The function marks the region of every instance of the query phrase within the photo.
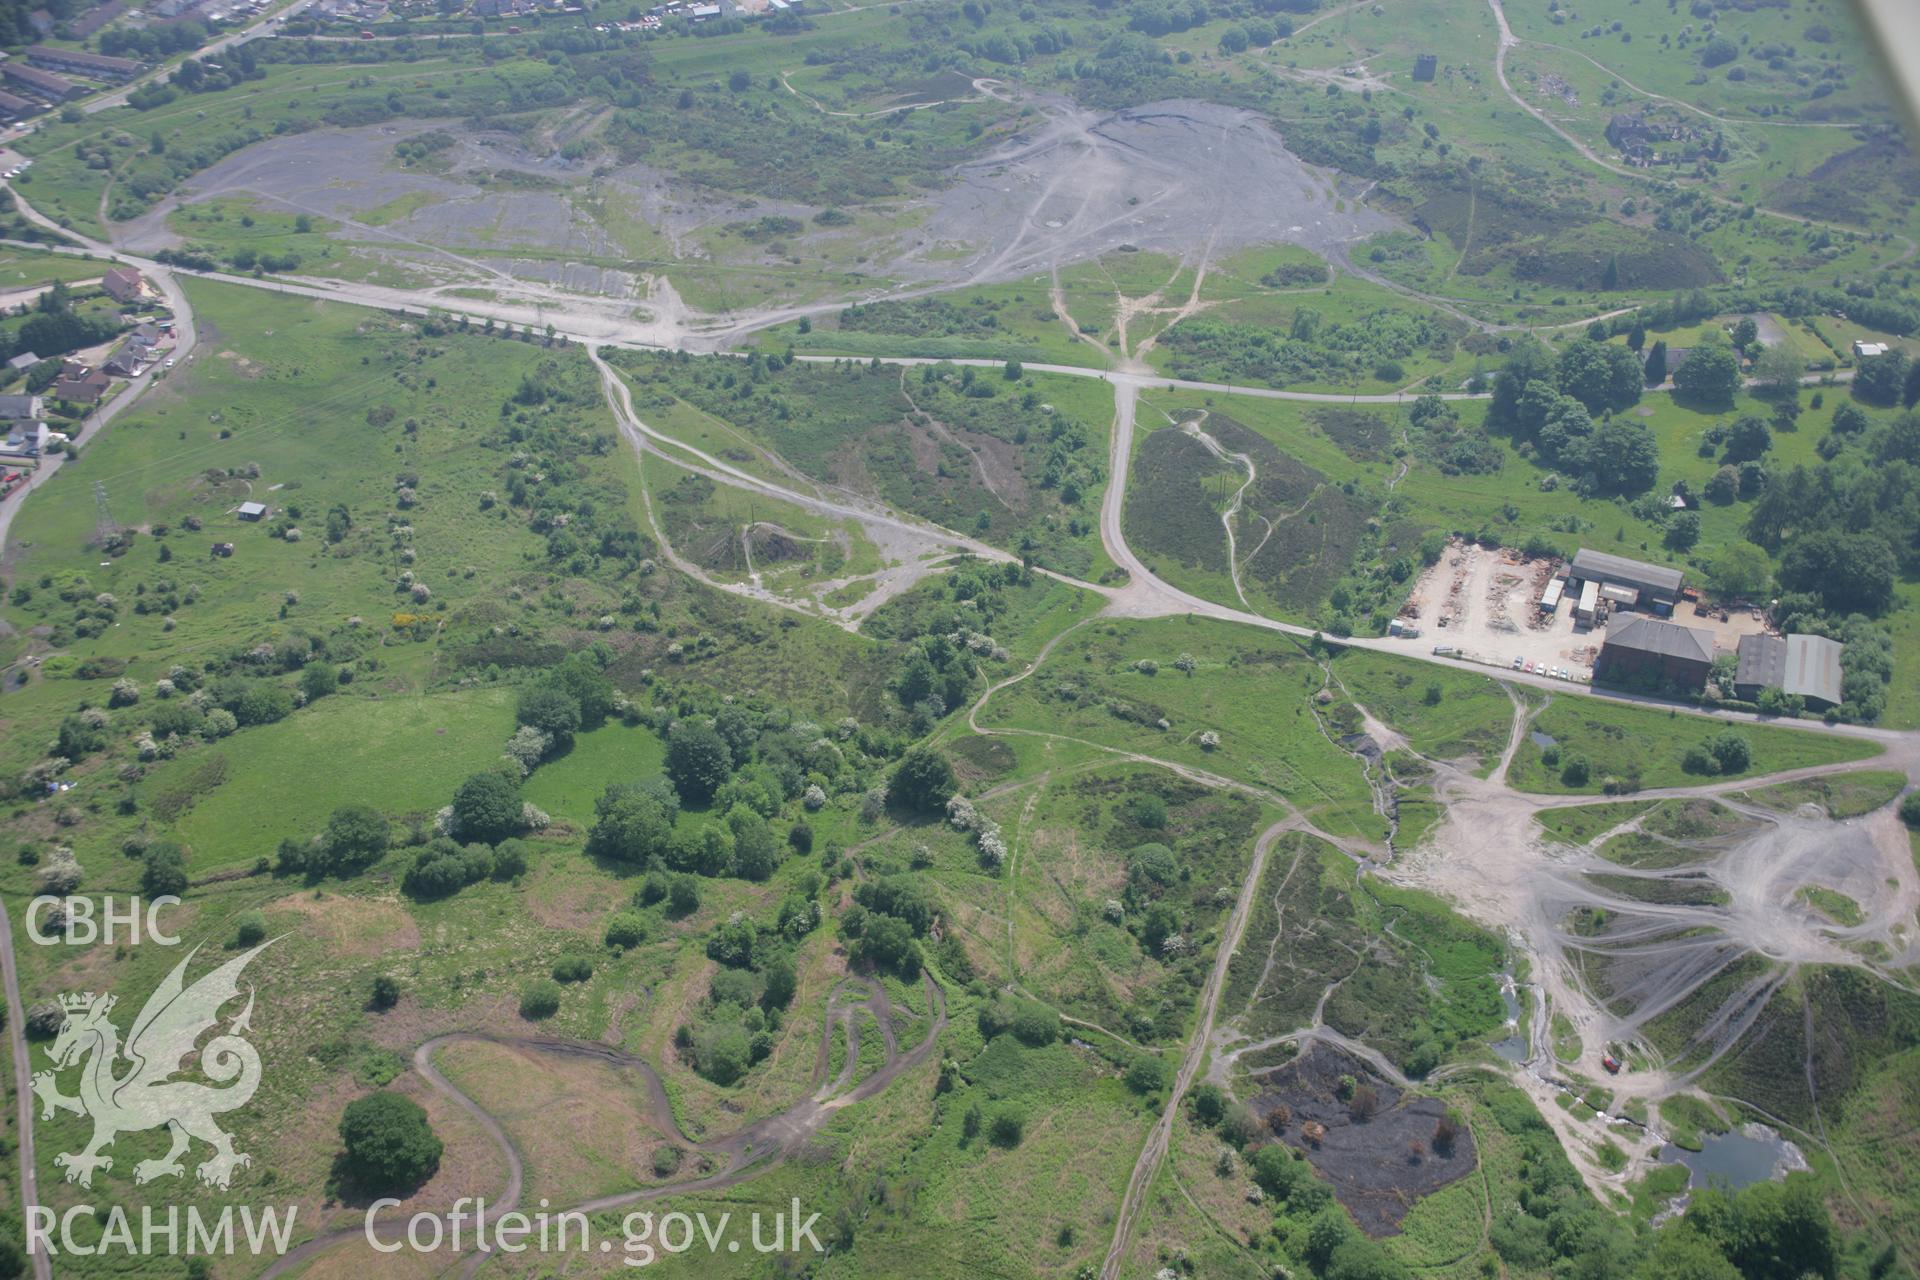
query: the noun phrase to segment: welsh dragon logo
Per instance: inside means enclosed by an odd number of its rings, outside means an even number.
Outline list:
[[[185,1172],[180,1159],[195,1137],[213,1148],[213,1155],[197,1166],[198,1180],[226,1190],[235,1168],[252,1163],[249,1155],[234,1151],[232,1138],[214,1122],[217,1115],[246,1105],[258,1087],[261,1072],[258,1052],[241,1034],[249,1031],[254,995],[249,989],[245,1009],[198,1051],[198,1072],[216,1085],[176,1079],[201,1035],[218,1022],[221,1006],[238,997],[240,972],[268,943],[262,943],[186,986],[183,976],[198,947],[177,965],[149,998],[132,1025],[124,1047],[109,1016],[118,1001],[112,995],[68,994],[59,999],[66,1016],[49,1053],[54,1068],[36,1073],[31,1088],[42,1104],[42,1119],[52,1119],[57,1109],[93,1118],[94,1135],[82,1151],[54,1156],[67,1180],[89,1188],[95,1170],[111,1170],[112,1158],[102,1153],[119,1135],[166,1126],[172,1146],[163,1158],[140,1161],[133,1171],[137,1184]],[[84,1060],[76,1098],[60,1094],[55,1074]],[[123,1059],[128,1069],[115,1074]]]

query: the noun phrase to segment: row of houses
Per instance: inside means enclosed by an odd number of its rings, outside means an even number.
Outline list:
[[[49,106],[56,106],[91,92],[91,88],[68,79],[62,72],[96,81],[121,82],[132,78],[147,69],[143,63],[128,59],[37,44],[24,52],[24,61],[0,52],[0,75],[14,92],[0,91],[0,117],[11,121],[35,114]]]

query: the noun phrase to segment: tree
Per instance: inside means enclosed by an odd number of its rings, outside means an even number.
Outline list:
[[[574,735],[582,726],[581,706],[577,699],[557,687],[539,686],[522,691],[518,702],[517,717],[519,724],[532,727],[549,736],[552,742],[551,751],[564,751],[571,743]]]
[[[1657,387],[1665,382],[1668,374],[1667,346],[1664,340],[1656,340],[1648,353],[1644,366],[1643,377],[1646,386]]]
[[[673,826],[674,817],[656,797],[633,784],[610,784],[595,802],[596,820],[589,833],[587,847],[588,853],[636,866],[645,866],[663,854]]]
[[[922,964],[919,948],[907,923],[892,916],[872,915],[852,951],[856,959],[869,960],[879,967],[892,970],[905,979],[918,976]]]
[[[182,851],[176,843],[162,840],[149,845],[144,856],[141,883],[142,893],[149,899],[165,896],[180,896],[186,891],[189,882]]]
[[[1723,599],[1751,599],[1762,596],[1773,571],[1770,559],[1763,549],[1748,541],[1735,541],[1724,546],[1714,554],[1707,567],[1708,585],[1716,597]]]
[[[1642,423],[1623,416],[1602,421],[1592,432],[1586,452],[1586,470],[1593,474],[1602,491],[1632,494],[1646,491],[1657,479],[1659,468],[1658,446],[1650,428]]]
[[[1856,435],[1865,431],[1871,425],[1872,419],[1855,404],[1843,401],[1836,406],[1831,422],[1830,430],[1837,435]]]
[[[1602,291],[1610,291],[1617,290],[1620,286],[1620,278],[1617,255],[1610,254],[1602,276],[1600,287]]]
[[[943,812],[948,800],[954,795],[957,784],[950,764],[944,755],[929,747],[918,747],[908,751],[889,778],[887,797],[889,802],[915,812],[936,813]]]
[[[1852,384],[1852,394],[1857,398],[1871,404],[1890,406],[1898,404],[1903,393],[1908,370],[1908,358],[1902,350],[1894,348],[1881,355],[1865,357],[1859,360]]]
[[[1720,774],[1735,774],[1744,772],[1751,766],[1752,760],[1751,744],[1745,735],[1730,729],[1721,732],[1708,739],[1704,747],[1714,759]]]
[[[727,745],[714,730],[702,722],[690,719],[676,722],[670,733],[666,758],[666,771],[682,801],[694,805],[706,804],[731,774],[731,754]]]
[[[452,804],[453,831],[463,839],[493,844],[519,832],[523,826],[523,804],[517,782],[498,771],[490,770],[469,776],[456,790]]]
[[[1899,814],[1902,820],[1910,827],[1920,830],[1920,791],[1910,791],[1902,799],[1899,809]]]
[[[1617,411],[1629,407],[1638,401],[1642,384],[1642,369],[1635,355],[1623,346],[1583,339],[1570,344],[1557,361],[1555,381],[1560,391],[1577,399],[1593,414],[1609,409]]]
[[[1133,1092],[1146,1096],[1156,1095],[1165,1085],[1165,1068],[1160,1059],[1148,1054],[1139,1054],[1131,1060],[1125,1074],[1125,1083]]]
[[[388,975],[378,975],[372,982],[369,1003],[372,1008],[378,1011],[385,1011],[396,1006],[402,993],[399,981]]]
[[[1797,396],[1805,366],[1801,358],[1783,342],[1763,349],[1754,360],[1752,373],[1757,385],[1755,391],[1784,400],[1789,396]]]
[[[1708,407],[1729,407],[1740,384],[1740,372],[1738,360],[1730,346],[1720,342],[1704,341],[1689,352],[1686,360],[1673,375],[1676,394],[1698,405]]]
[[[1743,316],[1731,328],[1731,340],[1736,349],[1743,351],[1758,340],[1757,322],[1750,316]]]
[[[1782,554],[1778,576],[1783,589],[1817,595],[1826,611],[1843,614],[1856,612],[1877,615],[1892,605],[1897,561],[1885,539],[1874,533],[1851,533],[1829,528],[1809,531],[1790,541]]]
[[[425,1111],[413,1100],[384,1090],[355,1100],[344,1110],[338,1130],[345,1149],[344,1168],[356,1185],[367,1192],[406,1193],[418,1187],[437,1171],[444,1146],[434,1134]]]
[[[1511,429],[1520,425],[1520,401],[1530,383],[1539,382],[1550,384],[1554,374],[1554,359],[1545,346],[1529,335],[1516,341],[1509,353],[1507,361],[1494,382],[1488,416],[1490,423]]]
[[[1772,433],[1766,421],[1755,415],[1743,415],[1736,419],[1729,430],[1724,458],[1729,462],[1734,463],[1760,458],[1772,446]]]
[[[1626,345],[1628,349],[1637,353],[1643,349],[1645,342],[1646,334],[1645,325],[1636,317],[1626,339]]]
[[[1682,553],[1689,551],[1697,544],[1701,535],[1701,524],[1699,515],[1691,511],[1682,511],[1674,516],[1667,529],[1664,541],[1669,548]]]
[[[579,708],[580,727],[588,730],[599,727],[612,714],[618,695],[612,681],[604,672],[600,655],[604,651],[597,647],[571,654],[556,667],[543,682],[547,687],[559,690],[575,700]]]
[[[300,678],[300,687],[309,703],[335,693],[339,684],[339,673],[335,666],[323,660],[317,660],[307,664],[303,669]]]
[[[726,814],[726,824],[734,840],[733,871],[741,878],[754,881],[764,881],[772,875],[780,860],[779,843],[765,818],[747,806],[735,804]]]
[[[1700,55],[1700,64],[1706,68],[1714,68],[1733,61],[1739,56],[1739,47],[1734,41],[1723,36],[1714,36],[1703,45]]]
[[[377,810],[363,804],[348,804],[336,808],[329,817],[321,842],[330,871],[336,874],[354,871],[372,864],[385,854],[390,844],[391,828],[387,818]]]

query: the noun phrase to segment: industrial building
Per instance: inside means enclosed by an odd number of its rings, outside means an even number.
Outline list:
[[[1642,615],[1631,616],[1610,626],[1594,667],[1595,679],[1619,683],[1650,675],[1663,683],[1694,690],[1703,688],[1710,675],[1715,648],[1712,633]]]
[[[1738,644],[1738,664],[1734,684],[1735,696],[1753,702],[1765,688],[1775,688],[1802,698],[1809,709],[1824,710],[1843,702],[1841,659],[1845,645],[1825,637],[1793,634],[1785,636],[1751,635],[1742,637]]]
[[[1680,599],[1684,578],[1683,571],[1582,548],[1574,556],[1568,575],[1570,583],[1580,583],[1578,614],[1590,621],[1599,602],[1605,599],[1613,608],[1635,610],[1663,616],[1669,616]]]

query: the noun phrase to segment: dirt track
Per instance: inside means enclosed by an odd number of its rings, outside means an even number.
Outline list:
[[[649,1121],[678,1144],[721,1162],[721,1168],[704,1176],[597,1197],[574,1205],[548,1207],[547,1213],[575,1212],[589,1214],[684,1193],[723,1189],[759,1175],[797,1152],[838,1110],[876,1096],[903,1073],[929,1060],[947,1023],[945,991],[923,971],[922,982],[932,1015],[929,1031],[919,1044],[902,1052],[894,1038],[891,1006],[883,985],[858,978],[846,979],[831,992],[825,1014],[828,1027],[841,1026],[849,1036],[846,1067],[834,1080],[826,1080],[825,1045],[815,1071],[815,1092],[784,1110],[722,1138],[696,1142],[681,1132],[662,1080],[648,1060],[601,1043],[540,1036],[514,1037],[482,1032],[452,1032],[433,1037],[416,1048],[412,1063],[426,1084],[474,1119],[499,1149],[506,1172],[505,1189],[487,1205],[496,1218],[518,1207],[524,1187],[524,1161],[503,1127],[475,1101],[457,1088],[432,1063],[433,1054],[450,1043],[477,1042],[594,1061],[637,1072],[645,1083]],[[368,1239],[363,1224],[323,1232],[286,1253],[260,1274],[260,1280],[275,1280],[335,1247]],[[849,1089],[858,1054],[858,1014],[869,1012],[882,1031],[884,1064]],[[492,1256],[488,1250],[470,1251],[460,1266],[461,1276],[471,1276]]]

